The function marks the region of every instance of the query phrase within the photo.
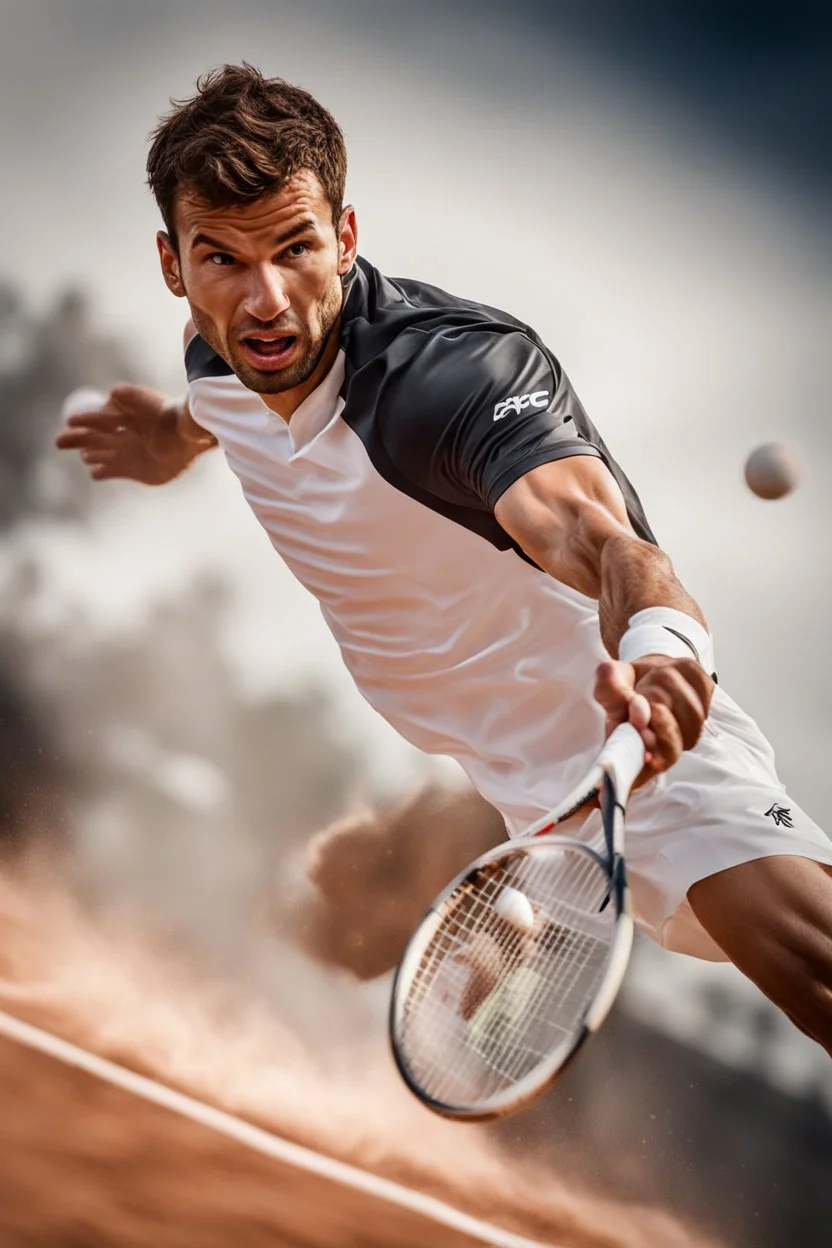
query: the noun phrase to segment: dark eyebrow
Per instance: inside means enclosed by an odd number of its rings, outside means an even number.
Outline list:
[[[277,236],[274,241],[276,246],[281,246],[294,239],[300,235],[315,229],[316,223],[312,217],[300,221],[283,233]],[[192,250],[201,245],[208,246],[219,252],[228,252],[228,246],[206,234],[200,232],[192,239],[191,246]]]
[[[303,234],[316,229],[316,223],[314,218],[307,218],[300,221],[275,239],[275,244],[279,246],[284,244]]]
[[[192,250],[201,245],[209,246],[218,251],[223,251],[227,250],[224,244],[213,239],[209,236],[203,233],[199,233],[192,240],[191,246]]]

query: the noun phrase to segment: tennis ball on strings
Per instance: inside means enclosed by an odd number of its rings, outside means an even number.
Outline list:
[[[494,909],[499,916],[520,931],[529,932],[533,929],[535,922],[534,910],[527,896],[519,890],[506,886],[500,893],[494,903]]]
[[[61,408],[61,420],[65,425],[71,417],[86,412],[96,411],[104,407],[107,401],[107,395],[91,387],[86,386],[75,389],[64,399]]]
[[[782,498],[792,492],[799,483],[801,475],[800,464],[794,452],[787,446],[777,443],[768,443],[756,448],[749,456],[745,465],[745,480],[752,492],[760,498],[771,500]]]

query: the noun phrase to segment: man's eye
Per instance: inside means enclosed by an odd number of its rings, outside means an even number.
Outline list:
[[[290,245],[287,249],[287,253],[294,258],[296,258],[306,253],[310,250],[309,244],[305,242],[298,242]]]
[[[211,253],[206,257],[207,262],[219,267],[234,263],[233,257],[228,253],[217,252]]]

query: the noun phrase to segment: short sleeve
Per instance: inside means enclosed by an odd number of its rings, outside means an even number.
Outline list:
[[[418,478],[418,485],[453,502],[471,502],[473,498],[490,511],[510,484],[537,466],[576,454],[603,457],[591,426],[567,378],[555,358],[523,332],[470,329],[465,332],[432,335],[412,358],[393,400],[395,410],[384,422],[389,452],[402,471]]]

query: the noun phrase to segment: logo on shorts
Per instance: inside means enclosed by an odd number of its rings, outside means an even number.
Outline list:
[[[765,813],[764,815],[772,818],[776,826],[784,826],[791,829],[793,825],[790,808],[786,808],[775,802]]]
[[[530,406],[539,409],[547,406],[549,398],[549,391],[538,391],[532,393],[511,397],[496,404],[494,409],[493,420],[497,421],[502,419],[511,413],[518,414]]]

